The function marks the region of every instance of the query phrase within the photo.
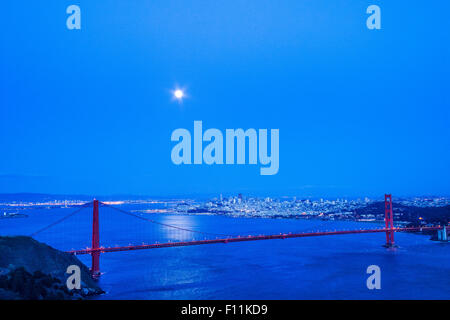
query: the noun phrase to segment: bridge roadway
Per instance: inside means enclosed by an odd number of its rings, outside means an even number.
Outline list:
[[[270,235],[248,236],[242,237],[226,238],[206,240],[199,240],[176,242],[160,243],[136,245],[112,247],[102,247],[95,249],[89,248],[78,250],[72,250],[67,252],[75,255],[90,254],[98,252],[100,253],[150,249],[174,247],[178,247],[208,244],[228,243],[250,241],[264,240],[283,239],[320,236],[355,234],[371,233],[392,232],[409,232],[431,230],[438,230],[444,228],[441,226],[434,226],[432,227],[416,227],[392,228],[357,230],[333,231],[302,233]]]

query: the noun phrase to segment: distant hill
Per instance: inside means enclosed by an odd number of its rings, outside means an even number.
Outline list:
[[[181,198],[176,196],[172,197],[168,196],[164,197],[160,196],[159,197],[155,197],[143,195],[103,195],[70,195],[52,194],[30,193],[0,193],[0,202],[43,202],[47,201],[64,200],[77,200],[90,201],[95,198],[99,199],[103,201],[124,200],[134,200],[157,199],[176,199]]]
[[[426,207],[406,206],[401,204],[395,203],[393,206],[393,212],[398,218],[403,221],[407,221],[415,224],[422,220],[431,223],[447,224],[450,220],[450,206],[436,207]],[[375,202],[370,204],[365,207],[361,208],[355,210],[355,213],[360,215],[363,214],[372,214],[379,217],[384,218],[385,205],[383,201],[379,202]],[[421,220],[418,218],[422,218]]]
[[[408,207],[404,215],[408,221],[412,222],[418,220],[421,216],[426,222],[431,223],[448,224],[450,220],[450,206],[445,206],[443,207],[424,207],[426,208],[418,207]]]
[[[0,202],[15,202],[13,201],[22,202],[39,202],[59,200],[84,200],[88,201],[93,199],[93,196],[83,195],[56,195],[50,194],[28,193],[9,193],[5,194],[0,194]]]

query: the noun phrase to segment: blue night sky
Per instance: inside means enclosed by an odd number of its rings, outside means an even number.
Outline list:
[[[450,194],[449,71],[450,1],[315,0],[141,1],[44,1],[17,1],[3,2],[0,19],[1,34],[0,125],[0,192],[169,195],[229,193],[311,196],[382,196],[386,191],[399,195]],[[179,127],[193,131],[193,120],[202,120],[204,128],[280,129],[280,166],[278,175],[262,177],[259,173],[260,165],[174,165],[171,161],[171,132]],[[381,6],[382,30],[368,30],[366,9],[371,3]],[[81,6],[81,30],[68,30],[66,9],[71,3]],[[172,100],[171,91],[177,85],[184,87],[189,96],[181,104]]]

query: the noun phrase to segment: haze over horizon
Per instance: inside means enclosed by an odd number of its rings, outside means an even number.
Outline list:
[[[80,198],[80,200],[93,198],[106,200],[111,199],[123,200],[144,199],[162,199],[166,198],[179,199],[188,198],[196,200],[218,198],[221,194],[224,198],[235,197],[242,193],[243,197],[260,198],[270,197],[275,199],[290,198],[296,197],[298,200],[305,199],[319,199],[321,198],[329,200],[338,199],[363,199],[367,197],[371,200],[380,201],[384,201],[384,197],[385,193],[381,194],[365,195],[363,194],[357,195],[326,193],[310,192],[311,193],[303,192],[270,193],[248,191],[247,193],[238,192],[212,193],[190,193],[170,194],[166,193],[156,194],[143,194],[117,193],[113,194],[85,193],[53,193],[31,192],[0,192],[0,200],[10,199],[19,200],[26,200],[30,197],[34,198],[45,197],[53,197],[56,199],[62,199],[66,197],[69,199],[76,199]],[[450,197],[448,194],[393,194],[394,200],[413,198]]]

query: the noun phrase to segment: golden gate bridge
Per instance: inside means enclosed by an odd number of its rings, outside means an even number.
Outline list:
[[[93,210],[92,223],[92,244],[90,248],[66,250],[66,252],[75,255],[91,255],[92,260],[91,265],[91,272],[94,277],[100,276],[100,255],[104,253],[162,248],[179,247],[212,244],[220,244],[266,240],[286,239],[308,237],[376,233],[385,233],[386,239],[384,246],[388,248],[395,246],[394,237],[394,232],[413,232],[431,230],[443,230],[446,232],[445,226],[398,227],[394,227],[393,215],[392,198],[391,194],[385,194],[385,224],[384,228],[349,230],[319,231],[313,232],[287,233],[259,235],[249,235],[245,236],[237,235],[231,235],[200,231],[165,223],[160,222],[147,218],[97,200],[81,205],[78,209],[31,234],[33,237],[59,224],[75,215],[83,209],[92,206]],[[214,236],[214,239],[196,239],[189,241],[182,240],[176,241],[159,242],[155,241],[149,244],[138,244],[122,245],[106,247],[100,245],[100,233],[99,206],[107,207],[129,216],[149,222],[155,225],[187,233],[193,233],[204,236]]]

